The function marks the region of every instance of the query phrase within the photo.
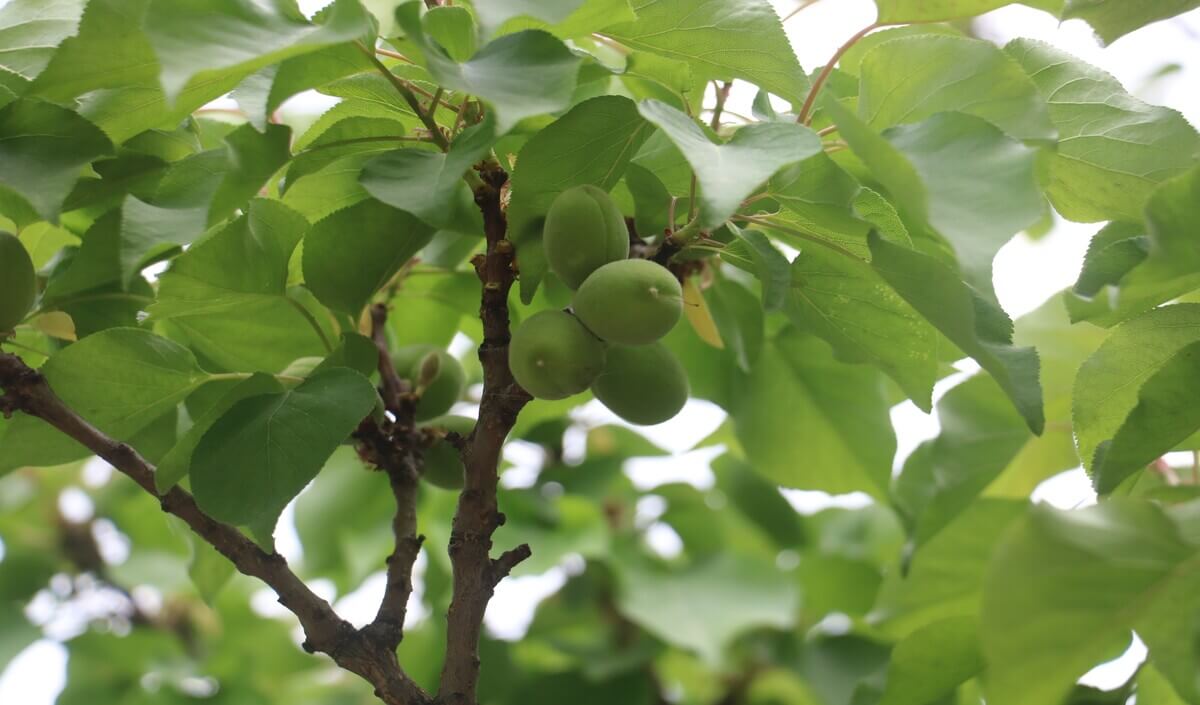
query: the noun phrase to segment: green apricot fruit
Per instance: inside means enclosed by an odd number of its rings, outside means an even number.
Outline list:
[[[466,374],[458,360],[444,350],[428,344],[402,346],[392,353],[392,361],[398,374],[403,378],[409,380],[414,386],[418,385],[423,365],[428,355],[432,354],[437,357],[436,372],[426,386],[416,407],[415,419],[420,422],[434,418],[446,413],[463,395],[466,385]]]
[[[558,195],[550,207],[544,224],[543,239],[545,254],[551,270],[571,289],[577,289],[592,272],[607,263],[627,258],[629,249],[629,236],[623,215],[606,191],[591,185],[572,187]]]
[[[19,240],[12,234],[0,231],[0,332],[13,330],[32,308],[36,297],[36,277],[33,265],[28,253]]]
[[[651,425],[670,420],[682,409],[689,396],[689,385],[685,371],[674,355],[661,342],[639,346],[612,345],[608,350],[604,369],[591,386],[594,395],[608,408],[623,419],[633,424]]]
[[[535,314],[520,325],[512,335],[509,351],[509,364],[516,381],[534,397],[550,400],[563,399],[586,390],[604,366],[605,350],[603,343],[594,336],[573,315],[555,310],[546,310]]]
[[[458,449],[440,437],[435,443],[423,452],[423,477],[435,486],[445,489],[461,489],[464,484],[464,466]],[[455,432],[465,437],[474,428],[475,420],[464,416],[449,415],[435,418],[421,424],[421,428],[431,428]]]
[[[580,286],[573,299],[573,310],[579,318],[596,336],[608,342],[629,345],[644,345],[657,341],[673,328],[682,315],[682,287],[671,272],[657,263],[641,259],[628,259],[610,263],[599,268]]]

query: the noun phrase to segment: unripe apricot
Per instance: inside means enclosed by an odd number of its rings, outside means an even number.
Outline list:
[[[464,484],[464,467],[459,450],[442,437],[423,452],[423,472],[422,477],[434,485],[446,489],[461,489]],[[475,420],[469,417],[450,415],[435,418],[421,424],[421,428],[432,428],[443,432],[452,431],[466,437],[474,427]]]
[[[401,347],[392,354],[392,361],[399,376],[408,380],[417,388],[421,380],[423,366],[427,373],[432,366],[435,372],[422,391],[420,400],[416,408],[415,419],[422,422],[446,413],[463,395],[466,384],[466,375],[460,363],[446,351],[429,344],[415,344]],[[436,364],[426,359],[431,355],[436,356]]]
[[[633,424],[650,425],[664,422],[675,416],[683,407],[689,397],[689,387],[686,373],[674,355],[661,342],[640,346],[611,345],[607,352],[605,368],[591,386],[594,395],[608,408],[623,419]]]
[[[514,377],[519,384],[534,397],[550,400],[562,399],[586,390],[604,366],[605,352],[603,343],[594,336],[573,315],[555,310],[548,310],[537,313],[522,323],[512,335],[509,351],[509,364]]]
[[[603,265],[627,257],[629,248],[629,234],[622,214],[605,190],[590,185],[572,187],[558,195],[548,211],[543,230],[544,249],[550,268],[570,289],[577,289],[590,274]]]
[[[573,310],[579,318],[596,336],[608,342],[630,345],[644,345],[657,341],[673,328],[682,315],[682,288],[671,272],[657,263],[641,259],[629,259],[610,263],[596,270],[580,287],[573,299]]]
[[[36,277],[33,265],[28,253],[20,241],[12,234],[0,231],[0,332],[10,331],[21,322],[33,306],[36,296]]]

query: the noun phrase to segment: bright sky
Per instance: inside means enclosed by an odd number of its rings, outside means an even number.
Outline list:
[[[1045,13],[1017,6],[996,10],[983,18],[979,27],[985,37],[1002,43],[1019,36],[1042,39],[1111,72],[1131,91],[1148,101],[1177,108],[1196,126],[1200,120],[1200,11],[1142,29],[1107,48],[1099,47],[1090,29],[1081,21],[1059,22]],[[1001,302],[1013,318],[1030,311],[1075,280],[1091,234],[1099,227],[1060,223],[1050,235],[1035,243],[1020,235],[1000,252],[995,263],[996,291]],[[683,453],[720,424],[724,414],[710,403],[692,402],[678,417],[663,425],[641,431],[678,455],[668,459],[632,462],[627,470],[641,488],[685,479],[703,486],[712,482],[706,461],[713,453]],[[787,22],[788,34],[804,68],[821,66],[845,39],[875,19],[873,0],[825,0],[805,9]],[[14,659],[0,676],[0,703],[51,705],[64,684],[66,652],[56,641],[41,640]],[[538,602],[562,586],[571,564],[542,575],[506,580],[500,585],[488,611],[488,626],[497,637],[518,638],[525,630]],[[906,402],[892,411],[900,442],[897,463],[922,440],[937,434],[937,421]],[[1086,479],[1078,469],[1047,481],[1033,496],[1061,507],[1072,507],[1095,500]],[[382,580],[371,579],[358,591],[338,600],[338,609],[354,622],[369,619],[382,592]],[[1092,685],[1109,688],[1121,682],[1145,655],[1139,643],[1117,661],[1096,670],[1085,679]],[[666,526],[652,522],[663,509],[650,499],[639,506],[639,515],[651,525],[651,543],[664,553],[678,549],[678,537]],[[787,492],[788,497],[800,511],[811,512],[833,504],[854,506],[864,500],[852,496],[832,498],[817,492]],[[45,599],[29,613],[53,632],[67,633],[78,627],[77,619],[51,618]],[[296,556],[300,550],[288,513],[280,528],[280,546],[285,555]],[[730,110],[747,114],[754,89],[739,83],[730,97]],[[519,466],[505,476],[506,483],[518,484],[529,475],[518,446],[509,458]],[[63,498],[63,509],[88,515],[90,502],[78,491]],[[595,402],[580,413],[586,422],[620,422]],[[327,103],[318,96],[299,96],[288,109],[318,109]],[[271,614],[280,609],[265,591],[254,605]],[[782,17],[791,11],[798,0],[771,0]],[[319,9],[327,0],[299,0],[306,13]],[[1156,79],[1167,64],[1178,64],[1177,70]],[[330,585],[318,585],[314,587],[332,598]],[[938,394],[959,380],[939,385]],[[113,550],[120,554],[120,539],[114,539]],[[105,475],[103,467],[96,467],[91,474]]]

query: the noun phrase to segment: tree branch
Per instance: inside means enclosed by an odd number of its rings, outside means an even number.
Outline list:
[[[415,400],[409,382],[400,378],[391,360],[386,339],[387,307],[381,303],[371,307],[372,337],[380,354],[378,363],[386,407],[396,420],[378,424],[367,420],[356,435],[365,447],[359,449],[363,457],[386,472],[396,504],[392,527],[395,542],[393,552],[388,556],[385,591],[375,618],[363,631],[383,649],[393,653],[402,641],[408,602],[412,592],[412,569],[425,537],[418,534],[416,503],[422,460],[420,453],[421,437],[415,426]]]
[[[485,610],[497,583],[530,554],[528,546],[521,546],[493,560],[490,555],[492,533],[505,522],[497,506],[498,467],[502,445],[523,407],[531,398],[512,377],[508,362],[508,349],[511,336],[507,301],[515,276],[515,249],[506,237],[507,225],[501,204],[501,190],[507,181],[507,173],[495,163],[486,162],[479,167],[481,183],[475,190],[475,199],[484,216],[487,252],[473,260],[482,285],[481,317],[484,336],[478,352],[483,367],[484,385],[478,421],[464,448],[465,486],[460,494],[448,549],[452,564],[453,592],[447,619],[447,648],[438,699],[447,705],[475,705],[479,670],[478,646]]]
[[[216,521],[203,512],[189,493],[177,487],[163,494],[157,493],[154,480],[155,468],[130,446],[107,436],[65,405],[50,387],[43,376],[12,354],[0,353],[0,386],[5,392],[0,398],[0,409],[7,417],[18,411],[40,418],[108,462],[159,500],[162,510],[180,518],[197,534],[233,563],[239,572],[260,579],[277,593],[279,602],[297,617],[305,633],[304,650],[328,654],[341,667],[357,674],[372,684],[378,697],[389,705],[429,705],[430,699],[400,668],[394,653],[383,650],[335,613],[329,603],[312,592],[295,574],[281,555],[265,552],[235,528]]]
[[[797,122],[807,125],[812,123],[812,112],[817,98],[823,86],[830,76],[842,56],[860,40],[871,32],[887,25],[874,23],[856,33],[840,47],[836,51],[814,80],[797,117]]]

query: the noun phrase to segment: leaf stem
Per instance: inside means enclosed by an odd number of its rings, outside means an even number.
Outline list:
[[[319,323],[312,314],[299,302],[289,296],[283,297],[301,314],[316,333],[327,353],[333,353],[334,347]]]
[[[871,32],[886,25],[877,22],[869,25],[856,33],[840,47],[822,69],[814,81],[797,117],[797,122],[807,125],[812,122],[812,111],[817,97],[841,57],[860,40]]]
[[[783,225],[767,218],[761,218],[753,216],[735,215],[733,219],[760,225],[792,235],[798,238],[818,244],[842,255],[863,262],[863,258],[844,248],[830,241],[809,232]]]
[[[395,75],[375,56],[374,52],[358,41],[357,46],[364,53],[377,69],[393,86],[413,111],[416,116],[424,123],[430,133],[432,141],[444,151],[448,150],[449,144],[444,134],[433,118],[432,112],[426,113],[409,84]]]

